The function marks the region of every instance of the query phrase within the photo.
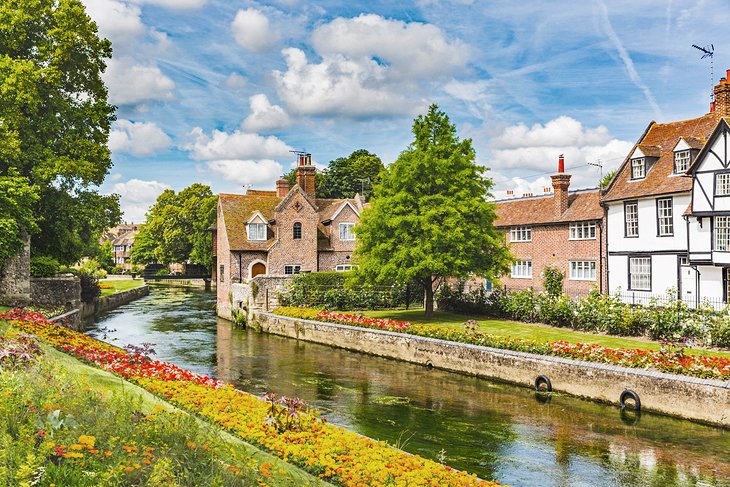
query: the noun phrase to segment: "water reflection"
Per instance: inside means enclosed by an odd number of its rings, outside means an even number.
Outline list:
[[[538,401],[531,390],[331,348],[236,328],[230,323],[215,319],[211,308],[214,297],[206,293],[159,288],[146,298],[121,308],[90,328],[90,333],[100,336],[100,326],[118,330],[107,335],[118,343],[154,342],[160,358],[199,372],[212,374],[242,389],[259,395],[272,389],[281,394],[301,397],[317,407],[330,421],[375,438],[389,441],[406,450],[437,460],[443,450],[447,464],[513,485],[578,486],[612,485],[641,486],[730,485],[730,432],[645,413],[634,423],[623,421],[617,408],[553,394],[548,401]]]

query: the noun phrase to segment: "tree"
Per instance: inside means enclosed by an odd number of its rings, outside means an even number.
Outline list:
[[[612,170],[604,175],[599,181],[598,183],[598,187],[603,189],[607,188],[610,183],[615,176],[617,172],[616,170]]]
[[[353,152],[348,156],[335,159],[329,162],[327,169],[318,172],[315,181],[315,190],[317,197],[326,198],[351,198],[358,193],[365,197],[372,193],[372,189],[380,180],[380,173],[384,170],[384,166],[380,158],[364,149],[360,149]],[[285,175],[292,186],[296,183],[296,168]]]
[[[216,220],[217,198],[208,186],[196,183],[176,193],[172,190],[165,190],[146,214],[146,221],[136,238],[131,253],[134,263],[143,263],[160,262],[165,264],[190,261],[210,269],[212,265],[212,244],[211,235],[208,229]]]
[[[88,242],[95,242],[102,230],[115,224],[120,220],[118,197],[101,195],[96,188],[102,184],[111,164],[107,142],[111,123],[114,119],[114,107],[107,102],[107,90],[101,78],[106,60],[111,57],[111,42],[99,38],[96,25],[86,14],[82,3],[78,0],[6,0],[0,6],[0,177],[13,175],[26,177],[40,197],[31,208],[39,229],[32,241],[32,252],[57,258],[64,263],[71,263],[79,259],[88,249]]]
[[[491,278],[507,270],[509,255],[503,236],[493,228],[493,222],[496,217],[494,204],[487,200],[492,181],[484,176],[485,169],[475,163],[475,154],[470,139],[460,140],[446,114],[433,104],[426,115],[416,117],[412,129],[415,139],[383,173],[381,183],[375,187],[371,206],[364,210],[359,224],[355,227],[358,243],[356,255],[360,275],[370,282],[407,282],[415,279],[424,288],[426,317],[432,316],[434,287],[441,278],[477,275]]]
[[[36,230],[36,224],[31,209],[38,199],[37,188],[30,186],[27,178],[17,177],[0,177],[0,269],[2,269],[6,261],[17,254],[24,244],[26,232]]]

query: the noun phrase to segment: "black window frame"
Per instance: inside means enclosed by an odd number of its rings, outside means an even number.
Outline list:
[[[674,228],[673,197],[669,196],[670,197],[664,197],[656,198],[655,203],[656,217],[657,237],[674,237]],[[659,205],[661,200],[669,200],[670,204],[669,206],[671,210],[670,222],[671,228],[671,233],[666,234],[662,234],[661,229],[659,211]]]
[[[651,292],[652,288],[653,270],[653,260],[651,255],[629,255],[627,258],[627,287],[629,291],[634,291]],[[631,260],[638,258],[649,259],[649,289],[636,289],[632,287],[631,270]]]
[[[302,238],[302,226],[301,222],[296,222],[293,224],[292,231],[292,236],[293,240],[301,240]]]
[[[640,233],[639,230],[639,219],[638,204],[638,200],[630,200],[624,202],[624,238],[639,238]],[[632,205],[636,205],[636,235],[629,235],[627,229],[628,231],[627,220],[627,212],[626,210],[627,206]]]

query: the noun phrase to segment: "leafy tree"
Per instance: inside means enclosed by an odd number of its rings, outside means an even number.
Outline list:
[[[318,172],[315,181],[315,191],[317,196],[323,198],[351,198],[358,193],[365,197],[372,193],[372,187],[380,182],[380,173],[384,170],[384,166],[379,157],[364,149],[353,151],[349,156],[335,159],[329,162],[327,169]],[[296,168],[285,175],[292,186],[296,181]]]
[[[139,263],[161,262],[166,264],[187,261],[204,266],[209,269],[212,265],[212,246],[211,235],[207,230],[216,220],[217,198],[208,186],[196,183],[176,193],[172,190],[166,190],[157,198],[156,202],[147,213],[145,223],[136,237],[131,253],[134,262]]]
[[[607,173],[599,180],[598,185],[599,188],[607,188],[611,181],[615,176],[617,172],[616,170],[613,170]]]
[[[120,218],[118,197],[101,195],[96,188],[102,183],[111,165],[107,142],[111,123],[114,119],[114,107],[107,102],[107,90],[101,78],[111,54],[111,42],[99,38],[96,25],[86,14],[82,3],[78,0],[5,0],[0,7],[0,176],[20,175],[27,178],[40,197],[32,208],[40,231],[32,242],[34,253],[54,257],[64,263],[76,262],[88,249],[88,242],[95,242],[102,230],[117,223]]]
[[[509,255],[502,235],[492,227],[496,216],[494,204],[486,199],[493,184],[484,174],[485,169],[475,163],[475,154],[470,139],[460,140],[446,114],[433,104],[426,115],[416,117],[412,129],[415,139],[383,173],[381,183],[375,187],[371,206],[365,209],[356,230],[358,245],[356,253],[359,272],[366,280],[373,282],[407,282],[415,279],[424,288],[426,316],[433,316],[433,288],[441,278],[480,275],[489,278],[507,270]]]
[[[16,255],[24,243],[25,232],[35,230],[36,224],[31,209],[38,199],[37,188],[30,186],[27,178],[17,177],[0,177],[0,270],[8,259]]]

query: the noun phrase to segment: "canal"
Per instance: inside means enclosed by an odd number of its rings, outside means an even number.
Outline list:
[[[546,398],[526,388],[461,375],[238,328],[214,316],[215,294],[161,286],[152,288],[151,295],[121,307],[87,326],[88,334],[117,345],[154,343],[155,357],[222,380],[259,396],[271,390],[281,395],[301,397],[333,423],[395,445],[407,451],[514,486],[730,486],[730,432],[653,414],[622,416],[616,407],[559,395]]]

